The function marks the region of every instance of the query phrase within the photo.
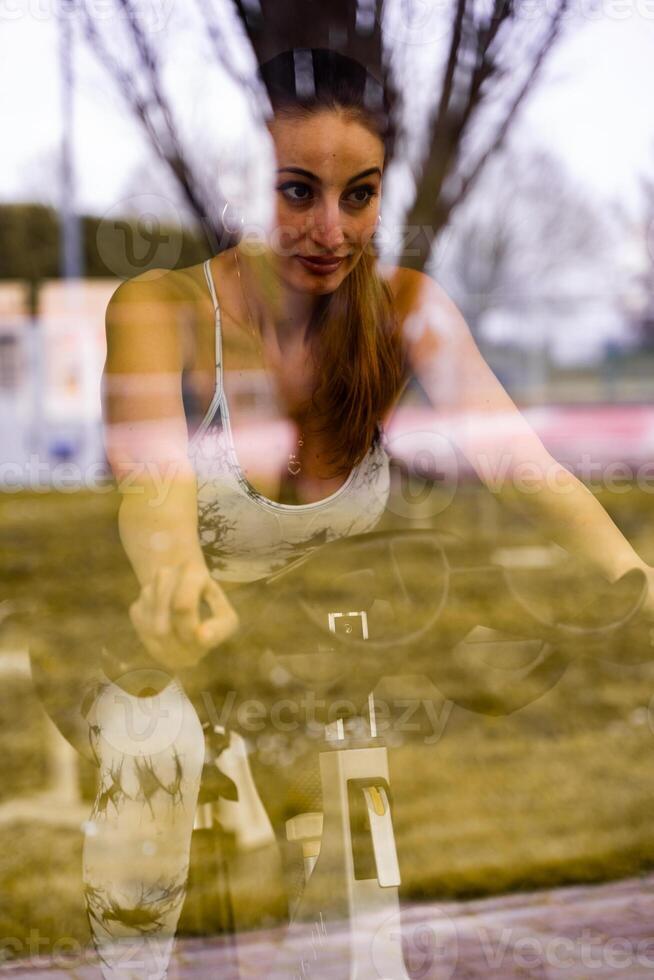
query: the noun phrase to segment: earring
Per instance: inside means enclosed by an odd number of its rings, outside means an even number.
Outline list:
[[[229,202],[227,201],[224,206],[221,213],[221,224],[226,231],[231,234],[235,234],[243,230],[244,224],[244,217],[242,214],[237,220],[237,224],[235,225],[231,223],[226,219],[226,215],[229,211],[232,217],[234,213]]]

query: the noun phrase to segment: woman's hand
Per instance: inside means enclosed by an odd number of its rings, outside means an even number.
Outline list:
[[[209,650],[228,639],[238,627],[238,616],[220,586],[210,575],[206,565],[196,562],[161,567],[151,582],[144,585],[138,598],[130,607],[129,612],[133,626],[151,656],[168,669],[174,671],[196,665]],[[200,604],[203,599],[211,610],[211,617],[200,620]]]

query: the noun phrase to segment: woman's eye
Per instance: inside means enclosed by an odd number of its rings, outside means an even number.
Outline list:
[[[285,197],[289,201],[294,204],[302,204],[307,203],[313,199],[313,192],[311,187],[307,184],[299,182],[289,182],[279,186],[278,189]],[[363,185],[356,188],[349,193],[346,198],[347,203],[356,207],[360,208],[368,204],[373,197],[376,196],[376,189],[371,185]]]
[[[293,182],[281,185],[278,189],[282,192],[287,199],[294,203],[303,203],[309,200],[311,195],[311,189],[307,184]]]
[[[376,194],[375,188],[370,185],[363,185],[350,192],[349,198],[352,203],[358,206],[365,206]]]

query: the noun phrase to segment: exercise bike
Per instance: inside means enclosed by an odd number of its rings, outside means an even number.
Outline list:
[[[551,569],[519,576],[495,565],[462,561],[452,537],[431,531],[385,531],[340,540],[319,547],[269,579],[229,591],[243,626],[227,646],[249,660],[248,676],[259,679],[291,704],[311,693],[318,772],[313,800],[286,820],[286,838],[301,856],[304,878],[290,902],[290,924],[265,975],[274,978],[336,976],[362,980],[408,980],[402,949],[399,895],[401,878],[393,827],[393,801],[386,746],[377,729],[374,690],[382,676],[425,673],[446,696],[470,709],[508,714],[544,693],[559,681],[571,660],[582,653],[620,662],[626,642],[639,660],[652,657],[648,627],[638,615],[647,591],[644,573],[634,569],[612,585],[578,582],[575,590]],[[272,845],[275,838],[253,781],[242,736],[219,729],[211,720],[205,720],[209,750],[196,826],[209,832],[225,823],[225,813],[240,814],[243,847]],[[104,651],[102,670],[117,683],[126,683],[131,693],[152,693],[156,678],[166,674],[135,643],[128,630]],[[489,698],[477,666],[492,674],[499,649],[517,652],[520,665],[508,671],[502,697]],[[189,684],[196,689],[193,703],[213,672],[228,672],[235,659],[224,646],[207,656]],[[522,680],[520,702],[511,694],[516,675]],[[484,642],[474,638],[479,628],[489,632]],[[229,687],[240,678],[225,676],[222,683]],[[333,956],[340,956],[336,974]]]

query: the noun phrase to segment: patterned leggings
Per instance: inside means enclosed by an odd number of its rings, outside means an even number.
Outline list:
[[[87,910],[94,944],[105,980],[161,980],[166,977],[178,920],[185,896],[193,824],[205,752],[204,734],[196,710],[176,679],[155,697],[134,697],[112,682],[102,685],[87,714],[91,744],[100,771],[99,788],[86,829],[83,852],[83,874]]]

